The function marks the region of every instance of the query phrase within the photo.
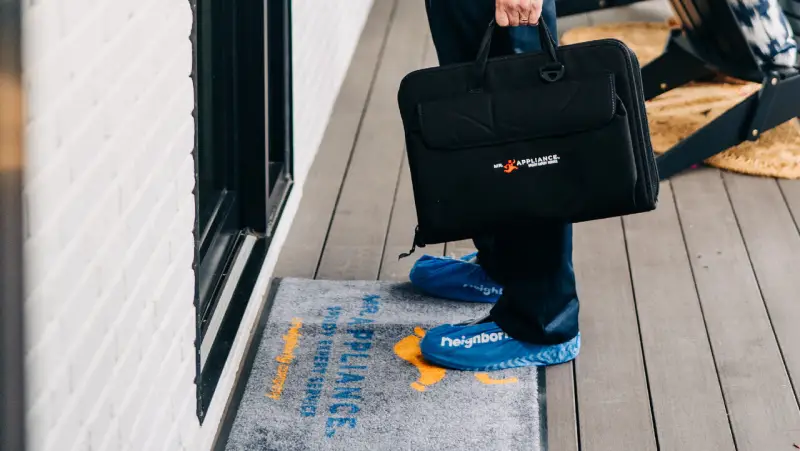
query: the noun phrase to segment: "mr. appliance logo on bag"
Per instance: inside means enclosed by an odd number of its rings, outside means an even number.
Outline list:
[[[494,169],[502,169],[504,173],[511,173],[522,168],[531,168],[549,165],[556,164],[560,161],[560,156],[556,154],[552,154],[550,155],[519,160],[508,160],[505,164],[499,163],[494,165]]]

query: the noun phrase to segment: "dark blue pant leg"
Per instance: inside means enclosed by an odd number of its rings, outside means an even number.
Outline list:
[[[572,225],[544,223],[491,236],[475,238],[479,262],[488,275],[504,286],[504,293],[491,312],[492,319],[509,335],[523,341],[546,344],[562,343],[571,339],[578,333],[578,316],[579,306],[572,260]],[[426,0],[430,29],[439,60],[442,65],[471,61],[475,59],[483,35],[495,11],[495,0]],[[540,50],[538,32],[534,27],[498,28],[492,43],[492,56]],[[542,19],[555,37],[557,33],[555,0],[544,0]]]

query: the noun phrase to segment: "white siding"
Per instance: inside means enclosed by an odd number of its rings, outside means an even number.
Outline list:
[[[27,97],[25,213],[27,359],[29,435],[33,451],[106,450],[206,450],[214,437],[272,268],[298,203],[304,176],[311,164],[372,0],[294,1],[296,168],[300,182],[291,198],[203,428],[195,417],[192,231],[194,216],[192,143],[193,138],[190,29],[192,18],[188,0],[147,0],[140,2],[85,0],[24,0],[23,22],[25,83]]]

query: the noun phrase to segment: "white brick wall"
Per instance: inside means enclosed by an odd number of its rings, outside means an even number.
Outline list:
[[[296,169],[299,180],[273,244],[203,428],[195,418],[192,226],[194,218],[192,145],[193,139],[190,29],[192,19],[188,0],[145,0],[138,2],[87,0],[23,0],[24,78],[27,95],[27,170],[24,197],[27,236],[25,243],[27,281],[26,296],[28,403],[27,421],[32,451],[107,450],[207,450],[213,439],[261,299],[277,255],[299,201],[303,179],[313,159],[372,0],[294,1]]]

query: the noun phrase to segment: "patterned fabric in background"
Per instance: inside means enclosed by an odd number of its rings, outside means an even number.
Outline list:
[[[756,56],[766,65],[785,66],[793,66],[797,64],[798,51],[794,34],[788,21],[777,0],[727,0],[731,7],[747,40]]]
[[[794,32],[795,40],[798,41],[798,36],[800,36],[800,0],[778,0]]]

